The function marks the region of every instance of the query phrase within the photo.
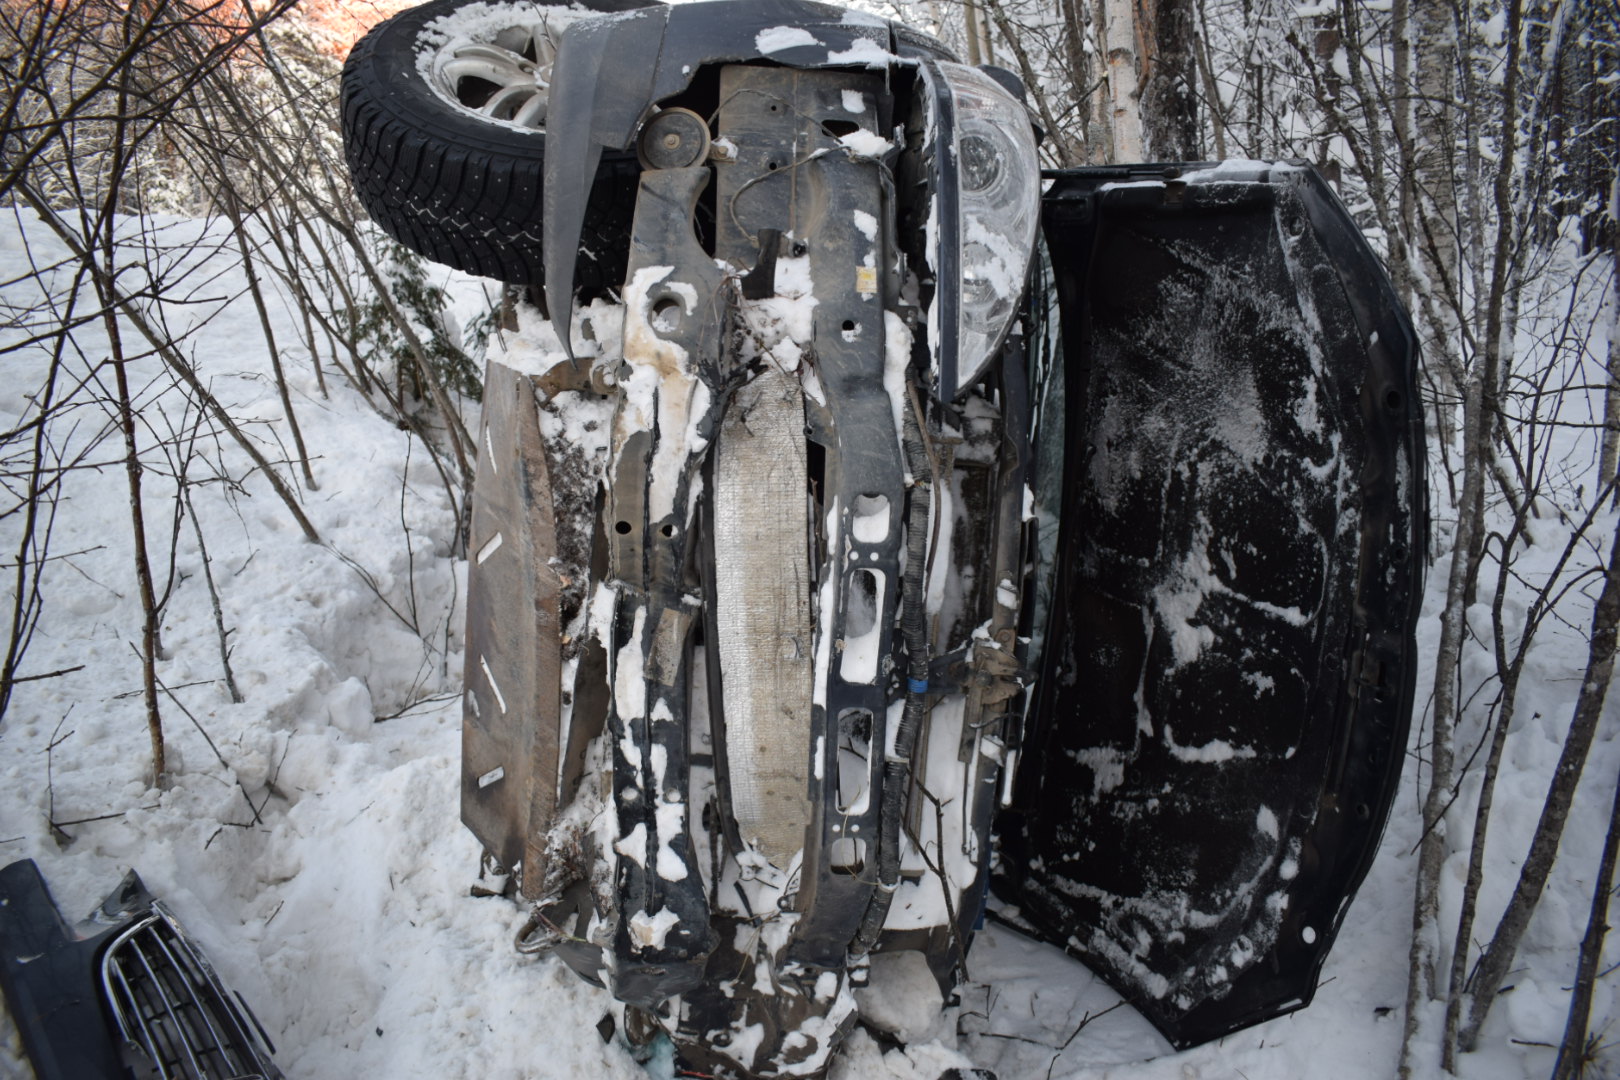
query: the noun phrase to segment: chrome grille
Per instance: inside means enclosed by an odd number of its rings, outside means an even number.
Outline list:
[[[125,1045],[126,1057],[136,1076],[158,1080],[279,1080],[281,1074],[256,1051],[253,1035],[243,1017],[210,968],[158,904],[151,913],[117,936],[102,955],[101,974],[103,989]]]

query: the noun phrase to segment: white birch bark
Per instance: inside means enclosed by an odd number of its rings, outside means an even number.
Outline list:
[[[1598,481],[1600,485],[1614,478],[1620,463],[1620,292],[1620,236],[1613,241],[1613,251],[1615,282],[1611,288],[1609,302],[1607,384],[1604,400],[1604,431]],[[1620,175],[1611,185],[1610,213],[1611,221],[1620,224]]]
[[[1143,138],[1139,99],[1137,37],[1132,0],[1103,0],[1104,24],[1108,71],[1108,86],[1110,98],[1113,162],[1118,163],[1140,162],[1143,157]]]

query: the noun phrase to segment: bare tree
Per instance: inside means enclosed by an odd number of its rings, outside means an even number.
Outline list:
[[[145,0],[131,7],[101,0],[35,6],[0,0],[0,201],[27,208],[68,251],[61,268],[44,264],[5,295],[19,334],[0,344],[0,354],[52,356],[32,414],[0,437],[0,522],[12,520],[15,564],[6,563],[8,622],[0,664],[0,718],[18,685],[64,672],[29,672],[24,659],[47,603],[52,531],[61,485],[77,468],[100,463],[115,444],[128,488],[132,577],[142,614],[135,632],[155,775],[162,784],[167,766],[160,696],[183,709],[160,678],[162,611],[178,584],[175,549],[187,521],[203,563],[224,689],[232,700],[242,699],[231,670],[230,633],[194,488],[205,445],[213,448],[204,481],[244,495],[252,484],[266,484],[308,540],[322,542],[301,501],[316,479],[296,406],[298,377],[311,375],[325,397],[328,364],[424,446],[463,525],[474,448],[461,412],[479,394],[476,362],[442,314],[445,296],[426,282],[418,261],[363,220],[350,194],[339,148],[336,58],[286,18],[294,0]],[[193,345],[194,320],[181,304],[200,287],[196,275],[214,250],[232,255],[270,353],[281,419],[244,422],[214,389],[209,357]],[[218,218],[204,245],[168,243],[137,214],[152,209]],[[424,643],[424,670],[445,668],[439,624],[414,612],[415,581],[398,601],[379,591],[379,601],[412,613]],[[148,404],[176,396],[187,419],[177,427]],[[277,321],[280,305],[290,304],[299,333],[290,336]],[[93,329],[105,343],[106,357],[79,351]],[[286,347],[295,338],[303,347],[308,369]]]

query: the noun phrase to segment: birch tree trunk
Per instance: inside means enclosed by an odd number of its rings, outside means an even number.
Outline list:
[[[1611,252],[1614,271],[1609,298],[1607,384],[1604,400],[1604,432],[1598,479],[1600,485],[1614,479],[1620,466],[1620,172],[1611,185],[1609,212]],[[1620,487],[1616,488],[1615,501],[1620,504]]]
[[[1442,0],[1410,0],[1409,11],[1415,67],[1412,85],[1398,89],[1413,96],[1410,182],[1414,187],[1417,288],[1429,291],[1438,302],[1422,309],[1438,317],[1429,321],[1427,346],[1439,391],[1435,414],[1437,436],[1449,445],[1458,434],[1453,403],[1461,393],[1459,308],[1462,304],[1456,181],[1456,127],[1454,109],[1457,93],[1458,43],[1453,5]]]
[[[1407,92],[1411,84],[1410,0],[1393,0],[1391,18],[1392,77],[1396,93],[1390,102],[1391,122],[1396,148],[1396,161],[1407,162],[1412,161],[1412,117],[1411,102]],[[1411,169],[1402,169],[1398,179],[1400,236],[1408,243],[1413,235],[1413,178]],[[1403,297],[1409,296],[1412,284],[1410,272],[1404,256],[1400,261],[1401,278],[1396,278],[1395,285]]]
[[[1443,399],[1448,388],[1462,387],[1462,490],[1456,504],[1457,517],[1435,675],[1430,777],[1425,802],[1413,911],[1413,936],[1400,1073],[1403,1080],[1413,1074],[1417,1032],[1428,1003],[1442,997],[1439,971],[1443,962],[1438,889],[1448,847],[1444,824],[1454,778],[1453,743],[1462,705],[1457,698],[1458,671],[1466,630],[1466,614],[1479,567],[1471,556],[1482,539],[1484,488],[1491,447],[1500,356],[1500,317],[1511,215],[1505,185],[1513,153],[1511,100],[1514,54],[1510,45],[1502,169],[1497,172],[1498,240],[1487,323],[1476,332],[1486,355],[1465,365],[1461,350],[1462,293],[1453,172],[1456,128],[1453,116],[1457,43],[1453,9],[1434,0],[1418,0],[1411,6],[1419,62],[1413,172],[1419,189],[1415,211],[1423,238],[1419,245],[1420,289],[1441,300],[1425,304]],[[1442,400],[1436,407],[1441,439],[1450,441],[1450,411]],[[1517,30],[1517,18],[1510,15],[1510,35]],[[1508,0],[1516,14],[1518,0]],[[1450,1065],[1449,1044],[1443,1055]]]
[[[1584,1072],[1591,1001],[1604,940],[1608,929],[1607,917],[1620,841],[1620,785],[1616,787],[1608,832],[1600,861],[1599,873],[1593,887],[1593,897],[1586,931],[1582,943],[1566,1029],[1551,1080],[1574,1080]]]
[[[1138,80],[1138,58],[1135,10],[1131,0],[1101,0],[1108,71],[1108,91],[1110,103],[1112,161],[1116,163],[1141,162],[1144,154]]]
[[[1399,1070],[1402,1080],[1412,1077],[1418,1029],[1427,1004],[1439,997],[1438,971],[1440,964],[1439,885],[1446,854],[1444,812],[1449,804],[1454,768],[1454,731],[1458,712],[1457,673],[1466,627],[1464,598],[1468,589],[1469,551],[1481,524],[1478,513],[1484,480],[1481,450],[1487,439],[1480,379],[1473,379],[1467,385],[1463,409],[1464,479],[1437,652],[1429,761],[1430,772],[1423,809],[1423,827],[1415,885],[1410,962],[1404,1038]]]

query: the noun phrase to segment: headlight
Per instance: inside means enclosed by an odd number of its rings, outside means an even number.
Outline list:
[[[934,221],[929,233],[928,259],[936,273],[936,292],[929,316],[936,382],[940,396],[947,400],[980,378],[1002,342],[1016,314],[1024,288],[1038,223],[1039,171],[1034,134],[1024,106],[995,81],[975,68],[941,61],[924,67],[933,90],[938,148]]]

